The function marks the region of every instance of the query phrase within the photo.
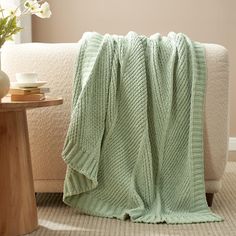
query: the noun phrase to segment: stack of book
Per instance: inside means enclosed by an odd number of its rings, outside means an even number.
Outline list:
[[[40,87],[42,88],[10,88],[9,93],[11,97],[11,101],[40,101],[45,99],[45,93],[49,93],[50,91],[50,89],[45,87]]]

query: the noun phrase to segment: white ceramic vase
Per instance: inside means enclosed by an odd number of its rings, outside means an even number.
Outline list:
[[[0,53],[0,101],[1,103],[1,99],[6,95],[7,95],[8,92],[10,88],[10,82],[9,78],[7,74],[1,70],[1,50]]]

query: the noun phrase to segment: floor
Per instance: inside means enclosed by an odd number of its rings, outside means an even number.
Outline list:
[[[236,162],[228,162],[223,182],[223,188],[220,193],[216,194],[213,205],[212,210],[216,213],[224,217],[224,222],[216,223],[188,224],[181,225],[151,224],[140,224],[127,221],[123,221],[112,219],[101,218],[78,214],[75,210],[63,204],[61,200],[62,198],[62,194],[38,194],[37,197],[38,212],[39,218],[39,226],[38,230],[28,235],[37,236],[60,236],[64,235],[69,236],[170,236],[207,236],[211,235],[216,236],[236,236]]]

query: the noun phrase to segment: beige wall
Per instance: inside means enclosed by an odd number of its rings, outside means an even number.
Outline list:
[[[51,5],[53,13],[52,18],[45,20],[33,18],[33,41],[46,42],[76,42],[85,31],[96,31],[102,33],[126,34],[130,30],[143,34],[149,35],[158,32],[166,34],[170,31],[183,32],[195,40],[203,42],[216,43],[223,45],[228,48],[231,63],[230,72],[230,110],[231,108],[230,136],[236,136],[236,107],[234,102],[236,99],[236,81],[232,78],[236,78],[236,0],[140,0],[47,0]]]

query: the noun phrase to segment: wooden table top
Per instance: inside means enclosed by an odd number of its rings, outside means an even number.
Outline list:
[[[11,101],[10,97],[3,97],[0,103],[0,112],[2,111],[17,110],[28,109],[44,107],[50,106],[54,106],[59,105],[63,103],[63,99],[62,98],[58,98],[46,97],[46,99],[39,101]]]

